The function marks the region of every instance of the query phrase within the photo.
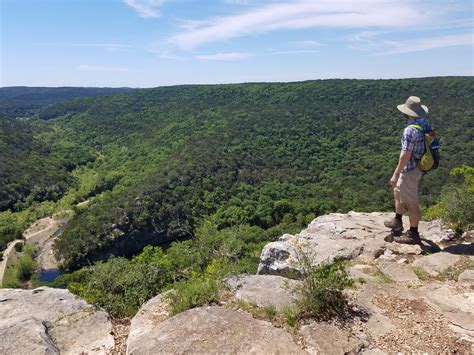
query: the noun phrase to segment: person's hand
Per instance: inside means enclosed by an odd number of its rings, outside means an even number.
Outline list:
[[[398,173],[394,173],[391,179],[390,180],[390,184],[392,188],[395,188],[397,184],[399,177],[400,174]]]

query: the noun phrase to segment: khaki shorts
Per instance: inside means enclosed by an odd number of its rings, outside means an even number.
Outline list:
[[[422,177],[422,171],[418,167],[413,170],[409,172],[405,173],[401,173],[400,177],[394,190],[399,192],[400,196],[400,202],[407,205],[418,204],[418,186],[420,181]]]

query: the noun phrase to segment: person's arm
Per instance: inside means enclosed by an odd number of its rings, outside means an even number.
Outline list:
[[[412,154],[412,151],[406,150],[402,150],[400,154],[399,160],[398,164],[390,181],[390,185],[394,188],[396,185],[398,181],[400,174],[410,159]]]

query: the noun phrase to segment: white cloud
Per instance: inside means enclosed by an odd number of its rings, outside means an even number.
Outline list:
[[[332,28],[401,27],[423,23],[427,17],[416,6],[415,1],[399,0],[361,0],[357,1],[349,0],[323,0],[317,1],[301,0],[288,1],[251,8],[238,14],[216,18],[201,24],[193,22],[191,26],[170,38],[170,42],[182,49],[190,50],[208,43],[223,41],[239,37],[279,30],[290,29],[300,29],[320,27]]]
[[[410,53],[440,48],[459,46],[474,46],[474,35],[471,31],[470,33],[425,38],[403,41],[385,41],[384,44],[389,48],[377,54],[381,55],[386,55]]]
[[[157,9],[164,4],[166,0],[123,0],[124,3],[134,9],[141,17],[146,18],[158,18],[161,14]]]
[[[303,41],[298,41],[293,43],[296,45],[302,47],[314,47],[323,45],[318,41],[312,40],[305,40]]]
[[[121,67],[108,66],[100,65],[92,65],[82,64],[77,67],[78,70],[82,71],[103,72],[129,72],[129,69]]]
[[[243,60],[252,57],[253,55],[249,53],[235,52],[230,52],[228,53],[220,53],[205,55],[199,55],[195,56],[196,59],[206,61],[234,61]]]

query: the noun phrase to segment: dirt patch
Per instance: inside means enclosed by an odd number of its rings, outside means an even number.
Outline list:
[[[126,354],[126,344],[129,332],[131,322],[131,318],[124,318],[120,319],[112,319],[112,334],[114,338],[115,344],[114,349],[106,354],[110,355],[122,355]]]
[[[469,342],[462,340],[447,326],[447,322],[444,317],[435,311],[423,300],[411,300],[399,298],[384,293],[380,293],[373,298],[373,303],[380,308],[385,315],[391,319],[397,330],[388,333],[374,340],[373,345],[383,350],[391,352],[418,352],[441,353],[468,353],[472,350]]]

